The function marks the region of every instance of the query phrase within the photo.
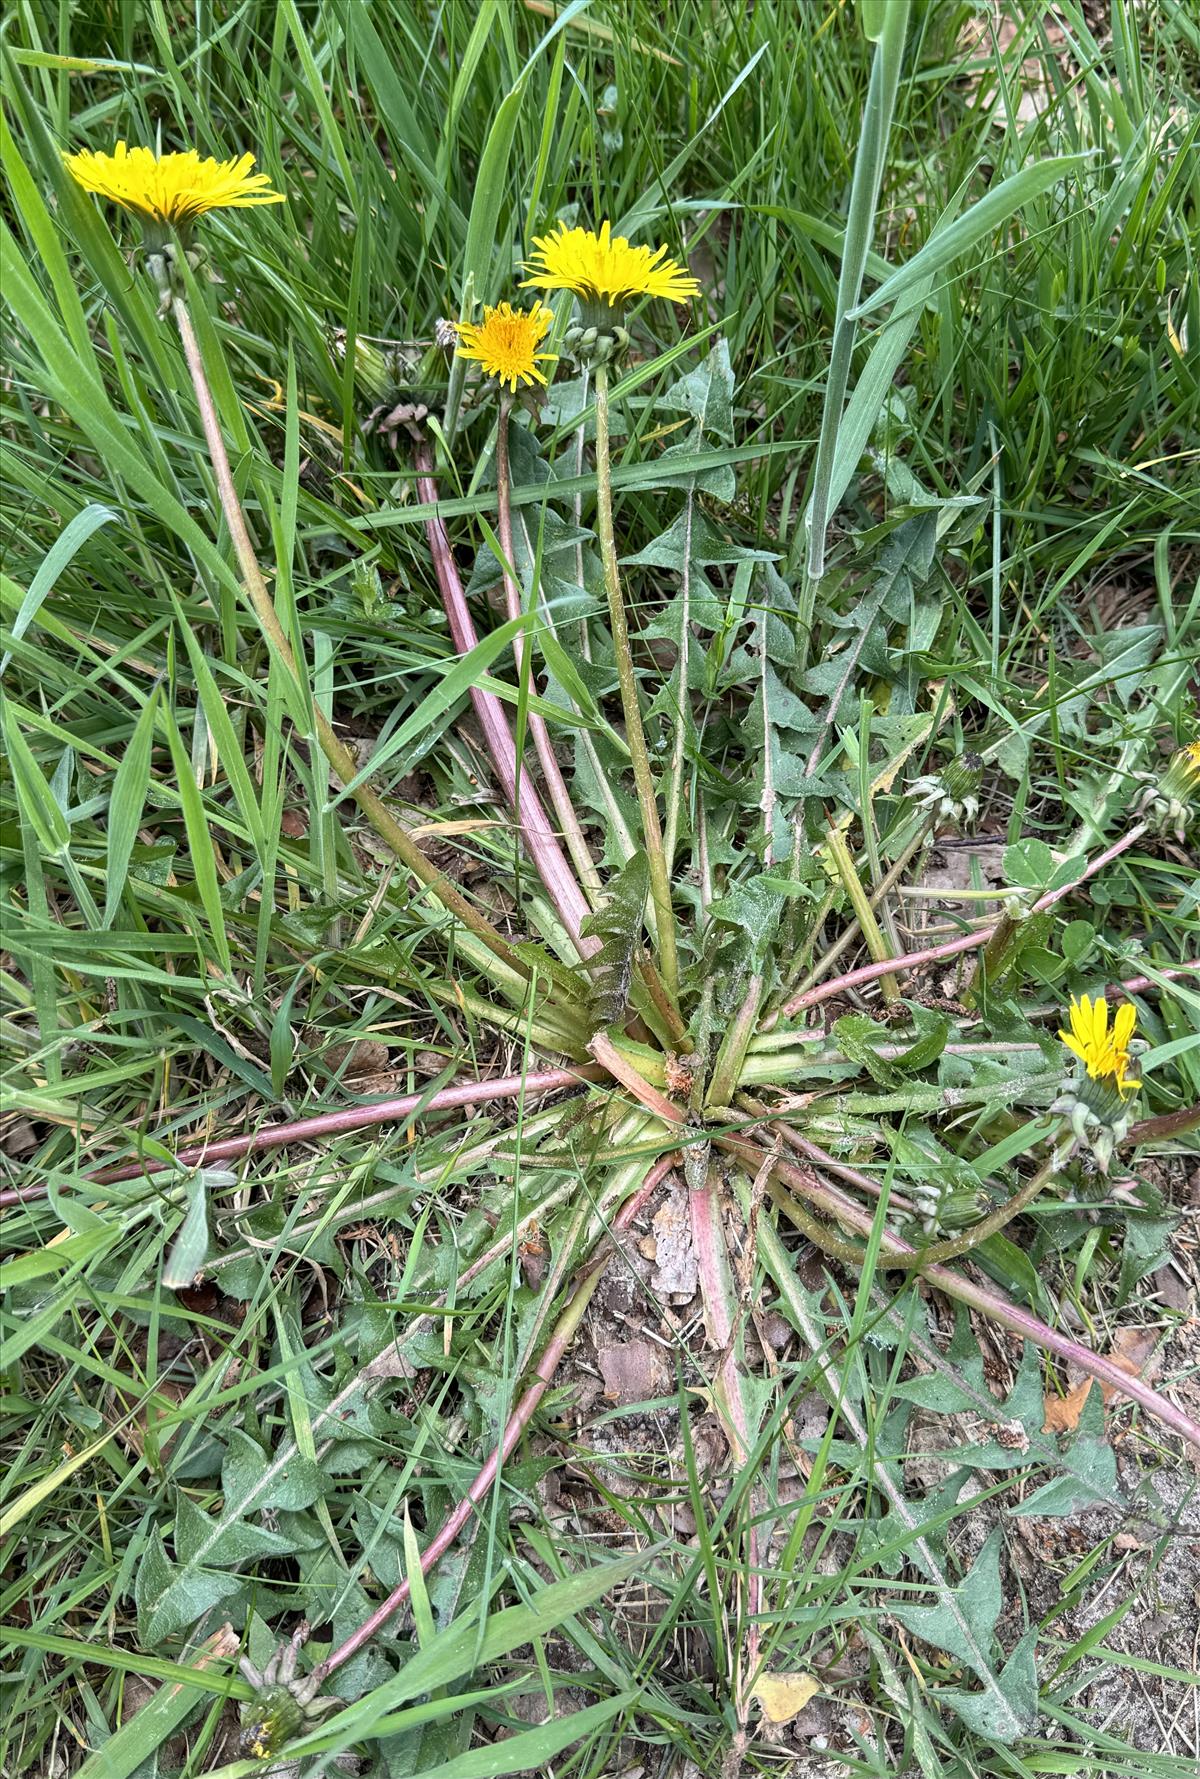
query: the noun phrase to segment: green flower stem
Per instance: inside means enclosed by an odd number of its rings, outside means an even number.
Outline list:
[[[580,422],[575,434],[575,459],[574,474],[578,480],[584,475],[584,457],[587,427],[586,419],[589,385],[589,367],[585,362],[581,367],[582,386],[581,395],[581,407],[585,416]],[[577,536],[575,547],[576,585],[584,587],[583,496],[581,491],[574,496],[574,520]],[[586,618],[581,618],[578,623],[579,644],[583,658],[590,662],[591,658],[590,640]],[[591,742],[584,730],[583,735]]]
[[[834,866],[848,897],[872,959],[878,962],[888,959],[892,954],[874,913],[871,901],[861,882],[844,833],[836,824],[830,822],[824,849]],[[894,975],[885,975],[880,980],[881,993],[886,1003],[895,1004],[900,998],[900,987]]]
[[[187,304],[176,294],[170,302],[197,400],[225,520],[232,539],[245,590],[265,636],[291,674],[299,682],[296,660],[258,563],[235,486],[203,359]],[[531,968],[515,953],[500,933],[481,915],[444,874],[437,870],[375,791],[365,782],[351,792],[361,812],[405,867],[498,958],[527,978]],[[353,753],[338,737],[322,711],[314,705],[314,721],[318,743],[342,783],[349,784],[359,775],[359,765]]]
[[[662,1021],[672,1041],[681,1053],[690,1054],[694,1048],[686,1023],[679,1009],[667,994],[658,972],[651,958],[644,953],[638,963],[638,971],[652,1006]]]
[[[717,1055],[707,1093],[707,1101],[710,1106],[731,1104],[737,1086],[744,1080],[747,1051],[753,1037],[764,986],[764,978],[759,974],[751,978],[741,1006],[727,1030]]]
[[[1001,1230],[1023,1211],[1059,1173],[1077,1147],[1070,1139],[1064,1144],[1056,1144],[1037,1172],[1007,1201],[959,1235],[912,1250],[881,1250],[875,1265],[882,1269],[909,1271],[920,1270],[965,1256]],[[857,1254],[856,1264],[861,1266],[864,1254],[857,1244],[847,1243]]]
[[[555,754],[547,724],[541,715],[530,709],[527,716],[547,791],[579,882],[594,907],[603,887]],[[511,621],[523,616],[519,591],[511,572],[515,567],[511,502],[509,431],[513,397],[501,392],[497,425],[496,448],[498,533],[503,559],[503,581],[506,615]],[[525,645],[522,633],[513,636],[512,650],[519,679],[522,673]],[[536,587],[532,596],[536,603]]]
[[[1022,923],[1022,917],[1005,912],[984,936],[987,942],[968,985],[968,990],[977,990],[982,980],[994,975],[1003,961]],[[1029,915],[1040,913],[1052,906],[1135,844],[1147,831],[1148,823],[1139,820],[1122,837],[1089,863],[1083,875],[1078,881],[1045,894],[1028,910]]]
[[[983,948],[993,939],[1002,924],[998,921],[934,946],[894,958],[877,961],[790,996],[775,1017],[791,1017],[802,1010],[843,994],[848,990],[876,980],[891,973],[905,973],[930,963],[936,963],[970,950]],[[1043,895],[1029,911],[1033,914],[1043,912],[1073,893],[1137,841],[1146,831],[1146,824],[1139,822],[1119,840],[1087,864],[1077,879]]]
[[[834,904],[836,889],[833,885],[813,913],[808,936],[786,986],[777,992],[778,998],[805,991],[817,983],[855,941],[860,930],[857,918],[849,923],[798,983],[797,978],[812,949],[821,926]],[[932,817],[919,822],[910,839],[869,896],[870,905],[874,909],[896,884],[913,857],[924,845],[934,825]],[[771,1030],[781,1017],[781,1007],[774,1007],[765,1017],[760,1028],[763,1032]]]
[[[642,722],[621,587],[613,527],[610,452],[608,365],[600,362],[595,369],[597,525],[626,732],[642,821],[644,843],[649,865],[651,898],[656,914],[660,972],[670,1000],[678,1002],[679,980],[677,944],[668,870],[654,786]]]

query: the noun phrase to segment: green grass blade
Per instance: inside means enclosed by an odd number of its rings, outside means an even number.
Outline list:
[[[870,85],[855,164],[838,288],[832,351],[827,376],[812,498],[806,520],[809,578],[819,580],[824,573],[826,532],[831,510],[829,497],[838,435],[849,376],[854,333],[851,313],[858,301],[874,226],[875,214],[884,171],[908,24],[909,0],[893,0],[887,8],[873,59]],[[793,554],[798,553],[802,533],[797,531]]]

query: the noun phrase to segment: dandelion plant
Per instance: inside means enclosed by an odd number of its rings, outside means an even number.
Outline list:
[[[226,106],[225,149],[257,118],[257,154],[132,143],[115,90],[65,132],[66,154],[40,114],[53,88],[63,129],[73,63],[34,47],[14,66],[20,144],[4,138],[33,269],[11,262],[20,385],[16,477],[39,512],[54,488],[62,533],[15,594],[5,719],[19,867],[10,875],[20,1115],[1,1193],[14,1243],[13,1376],[57,1426],[50,1458],[17,1453],[13,1528],[85,1478],[101,1529],[80,1581],[44,1554],[46,1623],[19,1624],[36,1661],[144,1658],[162,1682],[200,1687],[215,1632],[238,1731],[218,1729],[218,1706],[185,1758],[389,1771],[549,1770],[569,1746],[616,1771],[622,1737],[682,1738],[697,1771],[730,1772],[778,1754],[780,1699],[879,1683],[907,1759],[1018,1760],[1068,1694],[1000,1624],[998,1536],[956,1574],[945,1532],[968,1481],[1053,1516],[1093,1507],[1127,1513],[1120,1442],[1200,1451],[1194,1404],[1106,1338],[1105,1294],[1129,1302],[1164,1259],[1170,1195],[1144,1161],[1183,1154],[1194,1100],[1191,868],[1200,764],[1188,694],[1194,611],[1174,601],[1168,547],[1152,544],[1154,598],[1119,642],[1080,637],[1058,593],[1092,559],[1070,538],[1054,595],[1016,581],[1001,525],[1034,526],[1040,465],[1053,453],[1098,477],[1113,427],[1084,453],[1065,424],[1027,447],[1026,486],[991,456],[1040,367],[987,359],[986,425],[960,419],[955,255],[988,259],[1042,318],[1067,300],[1024,236],[1050,239],[1060,210],[1114,202],[1096,157],[1073,140],[971,202],[955,178],[929,227],[897,171],[893,121],[919,119],[907,57],[945,66],[922,9],[861,9],[876,48],[796,27],[845,126],[817,147],[815,114],[779,114],[752,161],[709,190],[758,63],[728,69],[676,153],[620,174],[621,143],[683,91],[675,41],[646,19],[613,46],[606,25],[568,8],[517,57],[530,22],[477,20],[420,68],[429,91],[395,72],[417,38],[369,8],[330,33],[314,55],[291,10],[240,16],[178,66],[201,90],[235,48],[292,71],[305,114]],[[912,1412],[975,1417],[945,1435],[962,1460],[920,1499],[905,1469]],[[86,1681],[99,1750],[116,1775],[165,1748]],[[586,155],[556,144],[556,120],[580,130],[591,57],[614,57]],[[623,1640],[621,1612],[639,1586],[654,1605],[640,1649]],[[869,455],[843,460],[886,359]],[[1136,449],[1162,479],[1177,438],[1165,426]],[[837,170],[837,224],[801,186]],[[1047,1404],[1069,1389],[1088,1399],[1061,1437]],[[1110,122],[1131,181],[1142,124]],[[905,283],[905,231],[935,246]],[[900,332],[921,397],[894,381]],[[504,73],[493,112],[468,77]]]

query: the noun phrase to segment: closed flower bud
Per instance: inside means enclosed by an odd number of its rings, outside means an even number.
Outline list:
[[[939,773],[925,775],[910,783],[909,791],[910,798],[931,814],[935,820],[961,827],[970,827],[977,817],[979,809],[979,792],[982,781],[983,761],[978,754],[966,753],[950,761]]]

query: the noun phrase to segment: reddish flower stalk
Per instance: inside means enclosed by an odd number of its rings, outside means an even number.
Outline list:
[[[558,762],[546,722],[539,713],[530,708],[527,718],[547,790],[579,880],[585,890],[600,894],[602,886]],[[498,536],[504,560],[502,571],[506,617],[511,621],[522,616],[520,595],[508,567],[515,564],[511,501],[509,441],[511,398],[501,393],[496,439],[497,498]],[[519,677],[522,671],[525,646],[523,635],[515,633],[512,644],[514,663]]]
[[[245,591],[268,641],[289,674],[299,684],[304,683],[287,634],[279,618],[256,555],[234,481],[210,384],[188,306],[182,297],[175,295],[170,303],[193,384],[225,521],[235,550]],[[531,972],[510,945],[451,880],[438,870],[374,789],[364,781],[350,793],[362,812],[403,865],[501,960],[527,977]],[[337,735],[319,706],[314,706],[313,717],[318,744],[344,785],[359,778],[357,757]]]
[[[267,1125],[247,1134],[189,1146],[176,1154],[173,1164],[183,1166],[206,1165],[303,1141],[347,1134],[402,1119],[422,1105],[426,1113],[523,1095],[527,1098],[606,1078],[606,1071],[598,1065],[583,1065],[456,1084],[428,1097],[414,1093],[362,1106],[352,1106],[302,1119]],[[162,1171],[172,1163],[148,1157],[138,1161],[107,1166],[87,1176],[88,1181],[98,1187]],[[0,1192],[0,1208],[44,1196],[48,1186],[43,1182]]]
[[[1139,993],[1158,986],[1157,979],[1143,975],[1121,981],[1118,986],[1128,994]],[[1184,962],[1178,966],[1161,969],[1158,973],[1161,977],[1170,980],[1175,980],[1200,971],[1200,960]]]
[[[934,947],[863,966],[792,996],[783,1006],[776,1017],[789,1017],[803,1009],[823,1002],[844,992],[892,973],[906,972],[986,945],[1003,923],[997,922]],[[1133,845],[1145,833],[1145,823],[1138,823],[1117,842],[1089,862],[1081,876],[1070,884],[1046,893],[1034,904],[1031,913],[1043,912],[1074,891]]]
[[[472,686],[470,696],[504,795],[518,820],[522,838],[553,905],[582,957],[594,955],[601,941],[582,937],[581,927],[592,911],[565,855],[530,776],[520,766],[508,720],[497,695]],[[460,654],[466,654],[478,642],[455,559],[444,525],[436,513],[426,521],[426,531],[454,644]],[[420,442],[414,453],[421,501],[435,506],[439,498],[429,446]]]
[[[494,1486],[499,1469],[509,1459],[547,1388],[613,1252],[611,1245],[587,1263],[577,1276],[575,1288],[536,1367],[533,1382],[524,1393],[505,1426],[501,1440],[446,1523],[421,1556],[420,1571],[426,1576],[464,1530],[475,1508]],[[323,1682],[363,1647],[385,1625],[409,1597],[410,1583],[406,1577],[352,1634],[313,1671],[314,1678]],[[678,1161],[677,1154],[661,1157],[649,1171],[643,1183],[614,1216],[610,1229],[613,1234],[627,1227]]]
[[[1061,1334],[993,1288],[981,1286],[947,1266],[932,1263],[921,1272],[930,1285],[1061,1358],[1131,1399],[1200,1450],[1200,1425],[1157,1390],[1119,1368],[1114,1362]],[[868,1237],[874,1221],[870,1212],[836,1188],[810,1171],[776,1159],[772,1171],[787,1191],[775,1190],[776,1201],[787,1214],[790,1193],[808,1201],[827,1217]],[[748,1171],[756,1172],[768,1155],[760,1146],[739,1137],[725,1136],[716,1139],[719,1147],[737,1156]],[[900,1237],[884,1232],[881,1247],[884,1253],[911,1254],[916,1251]]]
[[[877,1199],[882,1195],[879,1182],[861,1171],[832,1157],[792,1127],[778,1120],[769,1108],[745,1095],[739,1095],[737,1104],[775,1129],[787,1144],[807,1159],[818,1163],[827,1171],[857,1186],[860,1190]],[[894,1189],[889,1196],[889,1206],[897,1210],[912,1211],[914,1207],[911,1199]]]

